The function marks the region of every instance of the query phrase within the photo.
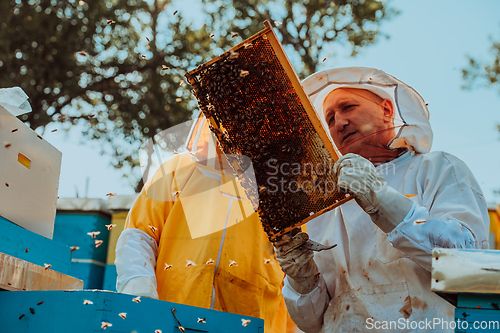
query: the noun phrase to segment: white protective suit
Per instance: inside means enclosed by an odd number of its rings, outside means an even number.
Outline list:
[[[360,67],[328,70],[314,74],[303,82],[303,86],[316,107],[320,119],[324,119],[322,105],[325,98],[336,87],[346,87],[368,89],[385,98],[390,98],[395,106],[395,125],[404,124],[396,132],[396,136],[390,143],[391,148],[408,147],[409,151],[390,162],[376,166],[377,172],[386,179],[387,185],[413,200],[412,207],[402,222],[388,234],[379,229],[354,200],[307,223],[307,231],[311,239],[326,245],[339,244],[335,249],[315,253],[314,259],[321,274],[319,286],[308,294],[297,294],[286,278],[283,293],[288,310],[297,326],[307,332],[454,332],[448,326],[454,319],[454,306],[431,291],[431,254],[434,247],[488,249],[488,236],[489,222],[486,204],[479,186],[467,166],[458,158],[443,152],[429,152],[432,141],[432,133],[428,119],[428,111],[422,98],[409,86],[379,70]],[[439,319],[442,324],[432,324]]]

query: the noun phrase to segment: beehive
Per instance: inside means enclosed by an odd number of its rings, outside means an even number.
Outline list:
[[[318,117],[282,47],[268,22],[265,29],[226,52],[186,74],[201,110],[210,121],[212,131],[216,136],[222,149],[236,173],[241,177],[252,162],[257,184],[248,184],[254,180],[241,179],[247,195],[256,205],[264,228],[271,240],[325,212],[330,210],[351,199],[349,194],[338,190],[331,169],[340,155]],[[252,188],[259,189],[257,193]]]

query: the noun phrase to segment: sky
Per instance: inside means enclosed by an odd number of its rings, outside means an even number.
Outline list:
[[[494,194],[494,190],[500,190],[500,132],[495,128],[500,122],[500,93],[497,88],[478,88],[468,91],[460,88],[463,83],[461,69],[467,65],[467,55],[484,60],[491,60],[493,56],[489,51],[491,44],[490,38],[500,41],[500,1],[484,0],[473,2],[462,0],[398,0],[391,3],[402,13],[383,25],[381,31],[390,36],[388,40],[381,38],[377,44],[364,48],[356,58],[348,58],[348,52],[341,49],[330,50],[330,55],[335,53],[335,57],[325,54],[327,60],[321,63],[320,70],[336,67],[365,66],[381,69],[411,86],[429,103],[430,119],[434,134],[432,151],[445,151],[458,157],[468,165],[481,186],[487,202],[493,204],[500,204],[500,196]],[[100,149],[98,142],[84,141],[76,126],[68,135],[62,131],[50,132],[60,124],[49,124],[43,138],[62,152],[62,161],[59,192],[60,198],[82,197],[105,198],[108,192],[125,195],[134,193],[129,181],[122,177],[122,172],[110,166],[110,157],[99,155]],[[179,10],[188,17],[196,7],[195,0],[180,1]]]

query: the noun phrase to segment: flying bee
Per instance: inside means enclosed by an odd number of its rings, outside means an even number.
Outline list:
[[[43,137],[42,136],[37,134],[37,137],[42,140],[43,140]]]
[[[174,15],[176,15],[178,13],[177,9],[173,14]]]
[[[43,304],[43,301],[41,301],[36,304],[39,305]]]
[[[86,305],[93,304],[93,302],[89,300],[84,300],[83,304]]]
[[[206,323],[206,318],[198,318],[197,324],[198,323]]]
[[[147,56],[145,55],[141,55],[142,60],[143,59],[146,59]]]
[[[44,268],[45,270],[49,269],[52,265],[50,264],[44,263]]]
[[[100,246],[102,243],[103,245],[103,240],[97,240],[96,238],[95,242],[95,246],[96,248]]]
[[[265,258],[264,260],[264,264],[268,264],[272,261],[269,259]]]
[[[111,197],[117,196],[116,195],[116,193],[107,193],[106,196]]]
[[[165,267],[164,270],[167,270],[171,268],[173,266],[165,263]]]
[[[96,238],[96,236],[100,234],[100,231],[93,231],[88,233],[86,233],[92,237],[90,238],[94,238],[92,239]]]
[[[152,42],[151,41],[147,36],[146,39],[148,42]]]
[[[71,247],[70,248],[70,252],[73,252],[79,249],[79,247],[77,246],[73,246]]]
[[[29,309],[32,314],[35,314],[35,312],[33,308],[31,308]]]
[[[229,267],[234,266],[238,266],[236,261],[232,260],[230,260],[230,262]]]
[[[212,264],[215,262],[210,258],[206,263],[207,265]]]
[[[79,55],[83,56],[87,56],[87,53],[85,51],[81,51],[80,50]]]
[[[242,321],[242,326],[246,327],[251,321],[252,320],[241,319]]]
[[[187,262],[186,267],[195,266],[197,265],[193,262],[189,260],[187,260]]]
[[[20,320],[24,317],[26,316],[23,314],[19,316],[19,320]]]
[[[103,329],[107,329],[105,328],[110,327],[113,325],[111,323],[105,322],[103,321],[101,325],[102,330]]]
[[[138,296],[134,298],[133,297],[132,301],[138,303],[142,302],[141,301],[141,297],[140,296]]]
[[[169,67],[165,65],[162,65],[162,70],[166,70],[170,68]]]
[[[211,38],[213,39],[215,36],[214,34],[211,34],[210,37]]]
[[[56,132],[57,130],[58,129],[55,129],[51,130],[51,132]]]
[[[128,314],[125,313],[120,313],[118,314],[122,319],[126,319],[126,315]]]
[[[154,233],[157,229],[157,228],[151,225],[148,225],[148,226]]]
[[[322,59],[322,62],[325,62],[327,58],[326,57]]]
[[[11,143],[6,143],[4,147],[8,149],[11,145]]]

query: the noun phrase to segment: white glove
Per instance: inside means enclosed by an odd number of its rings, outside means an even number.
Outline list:
[[[413,201],[406,197],[387,185],[386,180],[378,174],[373,164],[366,159],[358,155],[350,153],[343,156],[335,163],[333,170],[334,174],[337,178],[337,186],[354,194],[355,199],[358,204],[365,212],[369,214],[374,223],[387,233],[391,232],[397,225],[403,221],[412,207]]]
[[[309,238],[308,234],[301,232],[292,237],[292,233],[288,233],[282,236],[282,238],[274,243],[276,250],[276,257],[283,271],[287,276],[291,285],[295,291],[301,294],[306,294],[312,291],[319,284],[319,272],[313,259],[314,255],[313,251],[302,246]]]
[[[130,279],[124,286],[121,293],[133,295],[146,297],[155,299],[159,299],[155,284],[150,278],[146,277],[135,277],[137,278]]]

